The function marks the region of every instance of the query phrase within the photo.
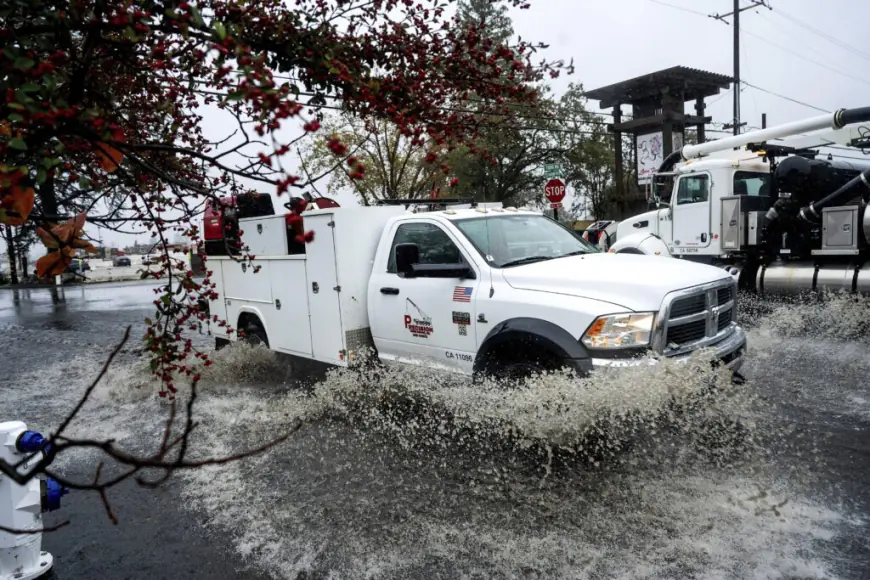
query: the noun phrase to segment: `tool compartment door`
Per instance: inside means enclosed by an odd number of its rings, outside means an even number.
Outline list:
[[[227,317],[227,309],[223,277],[223,272],[224,260],[212,257],[208,262],[208,267],[212,270],[212,274],[211,278],[217,286],[216,290],[218,295],[217,299],[209,301],[210,329],[212,334],[223,338],[227,338],[226,328],[213,321],[213,316],[217,316],[219,321],[226,321]]]
[[[304,216],[305,229],[314,232],[314,238],[306,247],[307,294],[310,314],[311,340],[314,359],[335,364],[346,364],[342,352],[345,348],[339,296],[340,286],[336,260],[334,228],[328,224],[334,223],[332,213],[318,213]]]
[[[712,235],[711,220],[711,197],[712,181],[709,173],[695,173],[681,176],[676,186],[676,197],[674,201],[672,222],[674,246],[683,252],[705,248],[710,245]]]
[[[270,281],[274,303],[274,316],[269,325],[269,335],[270,347],[279,351],[308,357],[312,356],[312,341],[308,302],[306,272],[306,260],[303,255],[269,260],[270,268]]]

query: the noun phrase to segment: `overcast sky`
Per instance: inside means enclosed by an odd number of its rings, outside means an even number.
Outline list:
[[[604,2],[569,0],[536,0],[528,11],[513,10],[515,31],[524,38],[549,42],[549,58],[574,59],[576,74],[557,81],[557,87],[574,79],[588,90],[674,66],[681,65],[731,76],[733,72],[733,27],[704,15],[732,12],[733,0],[611,0]],[[845,107],[870,105],[870,49],[865,48],[866,24],[870,15],[870,2],[859,0],[769,0],[772,10],[761,8],[741,12],[741,78],[754,85],[827,111]],[[769,126],[813,115],[818,111],[746,86],[741,97],[742,120],[759,127],[762,113],[767,113]],[[732,116],[731,92],[723,96],[709,99],[708,113],[718,122],[728,122]],[[741,6],[749,6],[749,0],[741,0]]]
[[[580,83],[589,90],[678,65],[729,75],[733,72],[733,28],[705,15],[729,13],[733,9],[733,0],[613,0],[592,2],[587,0],[533,0],[530,10],[512,9],[515,30],[523,39],[548,43],[551,47],[542,55],[549,59],[573,59],[577,72],[552,82],[558,97],[570,81]],[[769,0],[773,10],[762,8],[741,12],[741,79],[760,88],[742,87],[742,119],[750,127],[761,127],[761,113],[767,113],[769,126],[841,108],[870,105],[870,49],[862,49],[870,14],[870,2],[863,0]],[[709,99],[707,112],[720,127],[732,119],[732,94],[729,90]],[[217,139],[225,135],[220,129],[227,126],[218,116],[209,115],[206,132]],[[103,232],[104,242],[116,245],[132,244],[132,236]],[[354,203],[354,194],[347,192],[336,197],[341,204]],[[598,102],[592,101],[589,108],[597,110]],[[749,5],[749,0],[741,0],[741,6]]]

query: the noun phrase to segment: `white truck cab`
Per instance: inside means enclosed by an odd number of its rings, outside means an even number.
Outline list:
[[[739,246],[730,247],[728,224],[732,221],[731,229],[749,230],[751,241],[758,224],[737,224],[738,215],[730,215],[729,208],[738,208],[737,199],[743,200],[743,212],[753,200],[747,198],[766,199],[771,195],[771,173],[768,161],[756,153],[744,150],[736,151],[729,150],[696,160],[688,160],[677,165],[672,173],[673,187],[667,206],[637,215],[620,222],[617,230],[616,241],[610,248],[611,252],[680,257],[684,256],[702,260],[707,257],[711,263],[714,257],[727,256],[729,250],[739,250]],[[750,213],[750,218],[758,217],[756,213]],[[736,200],[728,205],[728,200]]]
[[[762,294],[794,294],[830,291],[870,295],[870,165],[856,156],[842,158],[820,153],[819,148],[836,144],[860,151],[868,147],[870,107],[861,107],[813,117],[695,145],[687,145],[667,156],[651,179],[654,187],[647,199],[659,208],[621,221],[609,252],[680,258],[725,268],[738,282],[741,289]]]
[[[279,352],[336,365],[347,365],[363,347],[373,347],[381,361],[428,366],[470,375],[487,374],[511,378],[567,366],[584,375],[600,366],[636,364],[651,351],[661,356],[686,357],[698,348],[709,347],[733,370],[740,369],[747,340],[736,319],[737,292],[735,280],[719,267],[646,257],[603,253],[560,224],[536,212],[497,207],[453,209],[415,213],[400,207],[343,207],[303,212],[305,230],[315,232],[312,243],[288,245],[284,216],[244,219],[245,241],[256,258],[250,265],[226,255],[208,258],[219,297],[210,303],[211,314]],[[213,331],[220,345],[239,337],[219,323]]]

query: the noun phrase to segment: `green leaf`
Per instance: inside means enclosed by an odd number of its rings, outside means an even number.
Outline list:
[[[21,115],[17,113],[12,113],[7,116],[7,119],[14,122],[18,122],[23,121],[24,117]]]
[[[19,57],[14,61],[13,66],[21,70],[26,70],[31,68],[35,65],[35,61],[29,58],[25,57]]]
[[[226,29],[223,23],[218,21],[219,22],[215,22],[214,27],[215,32],[219,40],[224,40],[227,35]]]
[[[8,146],[14,149],[23,151],[27,151],[27,144],[23,139],[19,138],[14,138],[8,141]]]
[[[200,12],[197,6],[190,4],[190,10],[193,16],[193,20],[195,25],[199,27],[202,27],[204,23]]]
[[[36,184],[37,183],[38,185],[42,185],[45,181],[47,177],[47,173],[45,169],[41,167],[37,170]]]
[[[25,106],[20,103],[16,102],[8,102],[6,107],[12,108],[18,110],[25,110],[26,108]]]
[[[226,100],[229,101],[239,101],[243,99],[245,95],[245,91],[237,91],[227,95]]]
[[[153,325],[153,322],[151,318],[150,317],[146,317],[144,320],[145,324],[149,326]]]
[[[78,186],[82,189],[86,189],[90,188],[91,184],[90,180],[84,177],[80,177],[78,181]]]
[[[32,82],[28,82],[19,87],[19,90],[26,93],[40,91],[40,86]]]

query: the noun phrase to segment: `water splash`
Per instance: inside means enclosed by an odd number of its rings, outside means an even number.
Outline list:
[[[214,365],[202,370],[197,434],[191,451],[198,456],[230,454],[261,444],[302,418],[306,427],[285,444],[250,460],[182,474],[185,505],[203,515],[207,525],[233,534],[239,556],[277,578],[321,576],[386,578],[477,577],[632,578],[641,577],[766,578],[773,577],[838,578],[837,547],[843,537],[867,536],[867,523],[855,518],[832,487],[824,439],[804,426],[824,423],[846,397],[870,397],[856,375],[866,376],[868,361],[860,323],[866,303],[836,296],[820,304],[779,305],[751,319],[749,383],[735,387],[700,354],[687,365],[665,364],[604,372],[583,381],[562,373],[539,377],[512,391],[490,381],[474,386],[456,377],[413,368],[335,370],[311,389],[294,389],[284,361],[269,351],[238,344],[213,354]],[[77,434],[111,435],[133,450],[154,442],[166,409],[156,397],[147,366],[141,360],[113,367],[75,427]],[[20,402],[65,380],[67,385],[40,421],[74,401],[102,357],[102,352],[80,356],[55,377],[22,375],[27,388],[11,397]],[[847,329],[848,341],[815,340],[806,335],[818,329]]]

